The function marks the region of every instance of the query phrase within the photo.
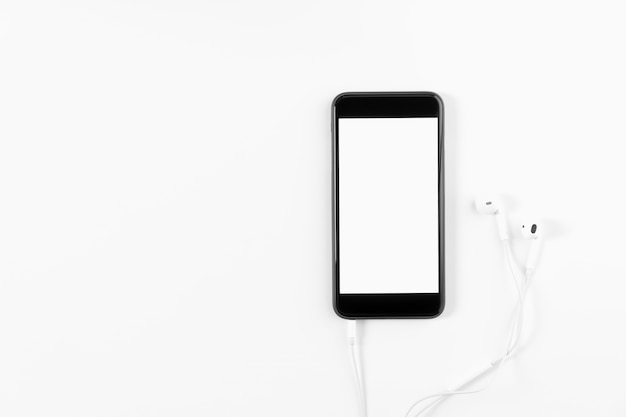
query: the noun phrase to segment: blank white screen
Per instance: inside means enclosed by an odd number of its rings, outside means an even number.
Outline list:
[[[340,294],[366,293],[438,293],[438,118],[339,118],[338,123],[339,188],[339,268]]]

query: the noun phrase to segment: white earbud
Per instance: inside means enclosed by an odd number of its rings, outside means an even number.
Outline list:
[[[496,199],[486,198],[480,198],[475,200],[475,205],[478,212],[482,214],[491,214],[495,215],[499,235],[501,240],[509,240],[508,229],[506,219],[504,212],[501,205]]]
[[[521,225],[521,230],[524,237],[531,240],[530,248],[525,266],[527,270],[532,269],[534,270],[538,260],[541,248],[543,229],[540,223],[532,222],[526,222]]]

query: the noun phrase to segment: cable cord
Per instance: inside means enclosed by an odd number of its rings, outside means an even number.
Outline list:
[[[512,318],[504,351],[502,355],[475,374],[459,383],[447,391],[434,394],[423,397],[414,403],[406,413],[405,417],[409,417],[415,408],[420,404],[430,399],[434,399],[417,413],[412,416],[417,417],[423,414],[432,407],[446,399],[454,395],[464,395],[477,393],[486,389],[494,382],[498,375],[506,360],[514,353],[520,338],[522,327],[524,301],[533,270],[527,268],[522,281],[519,280],[513,266],[512,253],[509,241],[504,239],[503,244],[507,266],[515,285],[517,296],[517,301],[514,314]],[[474,382],[485,375],[490,371],[496,369],[490,380],[481,388],[470,390],[464,390],[462,389]]]
[[[349,347],[353,372],[358,391],[360,415],[362,417],[367,417],[367,406],[361,357],[360,354],[358,332],[358,325],[357,320],[348,320],[347,325],[347,336]]]

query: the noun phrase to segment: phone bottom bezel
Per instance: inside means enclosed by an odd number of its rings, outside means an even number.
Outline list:
[[[410,294],[337,294],[334,301],[334,308],[336,313],[341,317],[349,319],[382,318],[434,318],[441,314],[443,310],[444,301],[441,293],[412,293]]]

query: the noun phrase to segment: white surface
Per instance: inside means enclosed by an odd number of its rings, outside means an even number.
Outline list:
[[[626,267],[623,261],[626,202],[623,195],[626,97],[623,12],[619,2],[528,2],[511,5],[499,1],[373,2],[136,1],[122,2],[2,2],[0,12],[0,415],[13,416],[356,416],[357,406],[343,324],[331,308],[330,102],[338,92],[354,90],[432,90],[441,94],[446,106],[447,172],[447,309],[439,319],[427,321],[379,321],[366,324],[363,350],[371,416],[402,416],[413,399],[451,385],[495,355],[502,343],[502,328],[512,310],[514,291],[507,277],[493,219],[476,215],[471,206],[474,195],[500,191],[514,222],[535,214],[545,219],[551,231],[530,292],[528,328],[519,356],[507,363],[499,383],[478,396],[448,400],[434,415],[515,416],[614,416],[626,414],[622,390],[625,371]],[[514,248],[522,259],[527,247],[520,242]]]
[[[439,268],[438,211],[438,118],[340,118],[338,122],[339,140],[339,186],[340,286],[340,293],[438,293]]]

